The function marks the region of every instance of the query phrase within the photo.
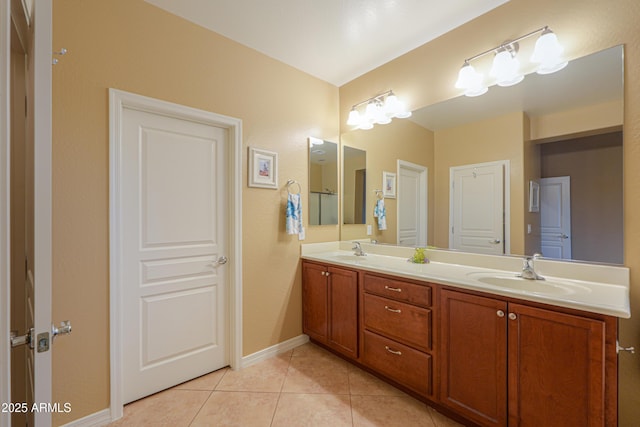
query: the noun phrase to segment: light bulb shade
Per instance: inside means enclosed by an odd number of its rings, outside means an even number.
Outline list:
[[[564,49],[559,43],[556,34],[547,28],[538,39],[535,44],[534,51],[531,57],[531,62],[538,63],[540,64],[537,71],[540,74],[549,74],[561,70],[569,63],[563,59],[562,54]]]
[[[386,97],[384,105],[384,109],[385,113],[388,117],[395,117],[395,115],[401,111],[402,107],[401,103],[393,93]]]
[[[356,126],[360,124],[361,120],[361,118],[359,113],[354,107],[350,112],[348,117],[347,124],[347,125],[352,126]]]
[[[470,97],[482,95],[487,92],[488,88],[483,83],[484,76],[480,73],[476,72],[474,68],[468,63],[466,61],[462,68],[460,69],[458,79],[455,86],[457,88],[465,90],[465,95]]]
[[[496,83],[500,86],[512,86],[522,81],[524,77],[519,71],[520,64],[517,58],[512,53],[507,50],[501,50],[495,55],[490,75],[496,79]]]

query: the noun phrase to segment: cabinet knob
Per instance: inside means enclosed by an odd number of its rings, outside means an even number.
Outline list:
[[[510,320],[515,320],[517,319],[517,315],[514,313],[509,313],[509,315],[508,316]]]
[[[501,318],[503,318],[505,315],[504,311],[500,310],[497,311],[497,316]]]

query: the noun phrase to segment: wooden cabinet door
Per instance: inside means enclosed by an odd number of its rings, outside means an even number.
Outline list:
[[[322,343],[327,343],[328,331],[329,309],[328,302],[329,294],[327,268],[318,264],[303,262],[302,294],[303,306],[303,332],[312,338]]]
[[[605,426],[605,325],[603,321],[585,318],[517,304],[509,304],[509,426],[546,426]]]
[[[468,419],[484,426],[505,426],[507,415],[507,340],[506,302],[443,289],[440,294],[441,310],[441,340],[440,357],[441,363],[440,402]]]
[[[358,273],[354,271],[332,267],[328,267],[329,279],[329,326],[328,343],[331,347],[340,352],[353,358],[357,358],[358,352]]]

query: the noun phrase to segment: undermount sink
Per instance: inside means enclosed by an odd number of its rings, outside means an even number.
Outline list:
[[[476,272],[474,273],[469,273],[468,276],[484,284],[492,286],[516,291],[544,295],[566,295],[575,293],[579,291],[588,291],[588,288],[580,285],[563,281],[557,281],[552,279],[546,280],[530,280],[522,278],[515,274],[507,274]]]

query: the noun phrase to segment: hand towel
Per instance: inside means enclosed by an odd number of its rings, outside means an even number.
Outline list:
[[[286,232],[291,235],[296,234],[301,235],[304,231],[302,217],[302,205],[301,198],[300,194],[295,194],[289,193],[288,195],[286,213]]]
[[[375,205],[374,210],[374,215],[378,220],[378,226],[379,230],[387,230],[386,219],[386,209],[384,203],[384,199],[378,199]]]

